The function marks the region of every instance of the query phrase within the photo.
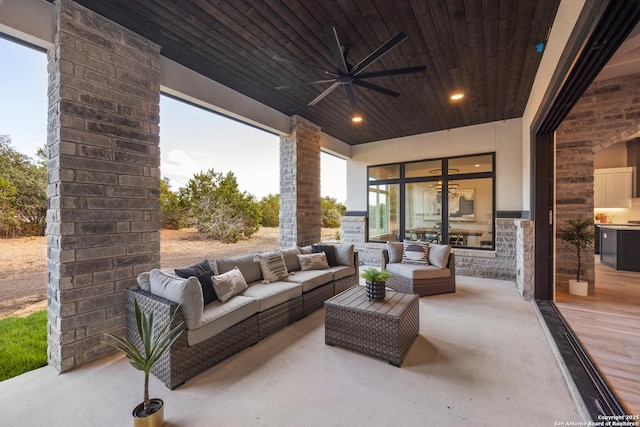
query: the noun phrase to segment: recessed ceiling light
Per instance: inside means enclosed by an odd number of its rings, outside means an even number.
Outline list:
[[[475,164],[475,166],[476,168],[480,167],[480,164]]]
[[[353,123],[361,123],[363,120],[362,116],[358,114],[355,114],[351,119]]]
[[[459,100],[463,98],[464,96],[464,94],[460,92],[459,93],[455,93],[450,96],[450,99],[453,100]]]

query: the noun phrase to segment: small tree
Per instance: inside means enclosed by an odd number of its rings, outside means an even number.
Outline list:
[[[270,194],[263,197],[260,202],[260,206],[262,215],[261,225],[267,227],[277,227],[279,224],[279,220],[280,198],[279,194],[274,195]]]
[[[178,194],[171,190],[170,182],[168,178],[163,178],[160,183],[160,198],[161,220],[161,227],[169,229],[180,229],[187,226],[187,213],[184,204]]]
[[[231,243],[237,242],[241,237],[250,237],[259,229],[261,217],[260,206],[253,196],[245,192],[241,192],[234,174],[230,172],[224,175],[211,169],[207,172],[195,174],[184,189],[181,189],[180,195],[189,211],[190,219],[200,232],[213,239]]]
[[[322,227],[329,228],[340,228],[340,221],[341,217],[345,215],[346,211],[346,207],[344,204],[338,203],[336,199],[326,196],[321,199],[321,209]]]
[[[558,232],[558,236],[562,241],[571,245],[575,248],[577,255],[577,269],[576,280],[580,282],[581,260],[581,254],[582,250],[590,247],[594,239],[594,234],[591,228],[593,221],[591,218],[583,218],[581,215],[579,218],[574,220],[570,219],[567,226],[562,228]]]

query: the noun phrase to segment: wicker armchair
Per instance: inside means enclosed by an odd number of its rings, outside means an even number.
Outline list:
[[[391,272],[391,277],[386,282],[386,286],[397,291],[407,293],[414,293],[423,296],[455,292],[456,288],[455,281],[455,255],[452,251],[449,256],[447,267],[451,274],[447,277],[418,279],[414,279],[400,275]],[[381,266],[384,270],[389,263],[389,256],[388,251],[384,248],[381,258]]]

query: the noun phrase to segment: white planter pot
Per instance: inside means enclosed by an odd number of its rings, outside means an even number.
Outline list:
[[[584,281],[578,281],[574,279],[570,279],[569,282],[569,294],[573,295],[582,296],[588,296],[588,282]]]

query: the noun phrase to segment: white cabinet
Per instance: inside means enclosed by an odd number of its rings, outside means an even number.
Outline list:
[[[594,208],[627,208],[631,207],[632,189],[632,180],[633,168],[627,167],[625,168],[618,168],[596,169],[594,172]]]

